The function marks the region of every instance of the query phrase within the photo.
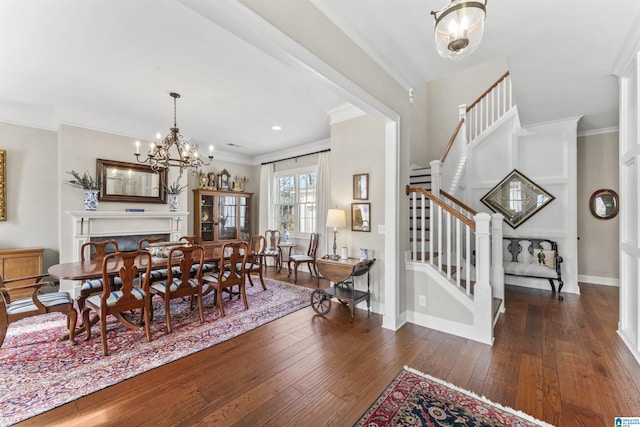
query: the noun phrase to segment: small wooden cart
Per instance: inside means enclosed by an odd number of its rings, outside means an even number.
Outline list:
[[[336,298],[342,303],[348,305],[351,313],[350,322],[353,322],[355,315],[355,306],[362,301],[367,300],[368,315],[370,311],[370,284],[369,269],[376,259],[360,261],[354,258],[349,258],[345,260],[330,260],[328,255],[316,261],[319,273],[318,282],[318,289],[314,290],[311,296],[311,305],[315,312],[322,315],[328,314],[331,309],[331,297]],[[355,290],[354,278],[367,273],[367,291]],[[324,289],[319,289],[320,275],[326,279],[334,283],[332,287]]]

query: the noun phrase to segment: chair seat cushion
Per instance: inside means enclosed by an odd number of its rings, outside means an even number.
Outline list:
[[[152,288],[158,291],[166,294],[167,282],[158,282],[151,285]],[[178,279],[174,279],[169,286],[169,292],[175,292],[182,284],[182,280]],[[198,285],[198,281],[194,279],[188,279],[188,284],[195,289]]]
[[[110,293],[110,294],[106,302],[106,306],[112,306],[116,304],[123,295],[123,291],[114,291]],[[139,288],[132,288],[132,294],[137,300],[141,300],[145,298],[145,293],[143,289]],[[97,294],[88,298],[86,302],[89,302],[96,306],[100,306],[101,302],[102,294]]]
[[[38,300],[46,307],[51,307],[68,304],[72,304],[73,302],[68,292],[56,292],[54,293],[38,294]],[[7,314],[11,315],[12,314],[28,312],[33,311],[37,311],[38,309],[31,298],[25,298],[12,301],[6,308]]]
[[[263,255],[270,256],[277,256],[279,255],[279,251],[277,250],[265,250],[263,253]]]
[[[290,258],[290,260],[297,262],[301,262],[314,261],[314,258],[310,256],[306,255],[291,255]]]
[[[219,281],[219,272],[217,272],[204,276],[203,277],[203,281],[207,282],[211,282],[218,283]],[[231,273],[230,271],[225,271],[223,278],[223,281],[228,279],[230,277]],[[237,277],[241,277],[237,274],[236,275]],[[241,263],[240,266],[241,268]]]
[[[163,279],[168,277],[168,269],[164,268],[165,269],[160,269],[152,270],[150,274],[150,280],[152,281],[160,279]],[[180,270],[179,267],[172,267],[172,274],[179,274]],[[143,280],[146,276],[146,273],[143,273],[142,276]]]
[[[557,275],[556,271],[550,268],[540,265],[526,263],[510,262],[506,262],[503,266],[505,275],[506,274],[521,276],[527,276],[545,278],[557,279]]]
[[[95,279],[84,281],[81,287],[81,291],[92,291],[101,290],[103,285],[103,281],[100,277],[99,279]],[[120,277],[115,277],[114,280],[114,284],[117,285],[122,285],[122,281],[121,281]]]

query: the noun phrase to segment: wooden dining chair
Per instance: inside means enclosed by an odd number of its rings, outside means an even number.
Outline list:
[[[81,263],[91,260],[100,264],[109,253],[114,253],[119,251],[118,243],[114,240],[107,240],[103,241],[92,241],[85,243],[81,246]],[[78,311],[81,316],[85,307],[85,303],[86,299],[95,294],[102,293],[104,280],[100,277],[84,281],[81,286],[80,290],[80,294],[77,299]],[[87,331],[86,340],[91,339],[91,329],[84,327],[87,325],[81,325]],[[114,284],[119,286],[121,283],[119,277],[114,277]]]
[[[247,242],[241,241],[225,243],[220,253],[219,266],[218,271],[203,276],[203,283],[214,290],[214,306],[216,302],[222,317],[226,316],[225,315],[222,292],[226,290],[233,296],[233,286],[239,286],[239,292],[242,297],[245,309],[248,309],[248,304],[246,294],[245,282],[246,266],[249,250]]]
[[[187,243],[191,245],[202,245],[200,236],[194,235],[181,236],[179,240],[180,241]],[[214,270],[214,265],[209,263],[203,263],[202,273],[205,274]],[[192,275],[195,275],[199,266],[198,264],[194,264],[191,269]]]
[[[281,234],[279,230],[265,230],[265,247],[263,253],[264,265],[266,269],[267,265],[266,258],[273,258],[276,269],[278,272],[280,269],[282,260],[281,256],[281,252],[278,246],[281,240]]]
[[[140,240],[138,244],[138,250],[146,250],[149,245],[156,243],[162,243],[168,241],[163,237],[148,237]],[[150,283],[152,284],[158,281],[166,280],[168,273],[167,268],[160,268],[158,269],[152,269],[150,275]]]
[[[265,242],[264,236],[260,235],[252,235],[249,242],[247,260],[245,264],[245,273],[251,286],[254,286],[251,277],[251,273],[258,273],[263,290],[267,290],[263,276],[263,262]]]
[[[150,288],[153,295],[159,295],[164,301],[166,322],[168,334],[172,332],[170,305],[172,299],[188,296],[197,302],[198,306],[201,323],[204,323],[204,314],[202,302],[202,267],[204,263],[204,247],[197,245],[190,245],[186,246],[174,247],[170,250],[167,262],[167,267],[168,275],[166,280],[153,283]],[[195,275],[190,272],[194,264],[198,264]],[[179,263],[176,270],[171,268],[179,258]]]
[[[53,284],[41,280],[47,275],[40,275],[4,280],[0,274],[0,348],[4,341],[9,324],[28,317],[42,315],[54,312],[59,312],[67,315],[67,327],[69,331],[69,339],[72,345],[76,344],[74,334],[77,320],[77,316],[73,300],[67,292],[41,293],[41,287]],[[18,292],[22,293],[31,290],[31,297],[12,298],[12,293]],[[23,281],[26,279],[33,282],[11,286],[11,282]]]
[[[293,262],[294,266],[294,283],[297,283],[297,271],[300,264],[306,263],[309,269],[309,272],[313,275],[314,271],[316,278],[318,275],[316,261],[316,256],[319,239],[318,233],[310,233],[310,240],[308,248],[306,254],[295,254],[290,256],[288,263],[288,269],[289,271],[288,276],[290,276],[292,270],[291,265]]]
[[[144,327],[148,342],[152,339],[150,326],[151,296],[149,290],[149,273],[151,269],[151,256],[148,252],[139,250],[131,252],[118,252],[106,255],[103,260],[102,269],[102,277],[103,283],[109,283],[110,271],[115,266],[122,265],[114,278],[118,278],[121,284],[116,291],[109,286],[103,286],[102,294],[92,295],[86,301],[86,306],[83,312],[83,319],[87,329],[90,329],[89,314],[90,309],[94,311],[100,319],[101,338],[104,357],[108,355],[107,335],[107,316],[114,315],[118,321],[129,329],[140,330]],[[131,314],[136,309],[140,310],[144,325],[135,324],[124,316],[123,313]],[[138,265],[147,265],[143,270],[147,273],[139,285],[136,281],[139,270]]]

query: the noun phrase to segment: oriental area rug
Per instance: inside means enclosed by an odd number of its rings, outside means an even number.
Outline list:
[[[387,387],[354,425],[359,427],[364,426],[374,427],[393,426],[497,426],[524,427],[531,426],[550,427],[547,423],[537,420],[526,414],[491,402],[487,399],[433,377],[405,367]]]
[[[6,338],[0,350],[0,426],[10,425],[39,414],[93,392],[238,336],[260,326],[310,305],[310,295],[312,290],[265,278],[267,290],[263,290],[259,283],[246,287],[249,309],[245,310],[241,299],[235,298],[230,302],[225,298],[225,317],[221,317],[217,309],[213,309],[213,293],[204,297],[205,324],[200,324],[197,308],[191,311],[188,300],[174,299],[171,304],[173,334],[166,333],[164,303],[159,297],[154,298],[154,319],[152,323],[152,341],[148,343],[144,331],[130,331],[109,315],[110,322],[107,327],[109,356],[103,357],[99,325],[93,326],[91,339],[84,342],[84,333],[77,337],[78,344],[72,347],[68,341],[57,341],[65,332],[66,316],[56,313],[24,319],[9,325]]]

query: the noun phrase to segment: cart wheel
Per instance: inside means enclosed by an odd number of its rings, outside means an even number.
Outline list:
[[[314,311],[320,315],[324,315],[328,313],[331,309],[331,297],[322,290],[321,289],[317,289],[312,292],[311,297],[311,305]]]

